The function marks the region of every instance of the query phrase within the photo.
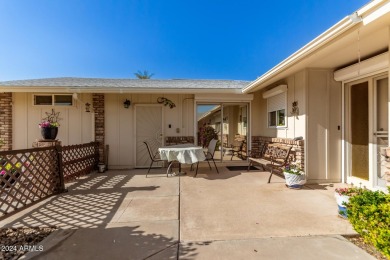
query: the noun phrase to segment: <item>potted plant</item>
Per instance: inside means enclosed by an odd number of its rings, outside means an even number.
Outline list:
[[[286,185],[288,188],[297,189],[301,189],[304,184],[306,183],[306,179],[304,171],[301,169],[299,160],[297,162],[286,165],[283,171],[283,173],[285,177]]]
[[[349,202],[350,197],[354,196],[360,193],[361,192],[361,188],[351,187],[348,187],[344,188],[336,188],[335,191],[335,196],[338,207],[339,212],[339,216],[344,217],[342,218],[347,218],[347,206]]]
[[[51,114],[47,112],[46,113],[47,117],[43,118],[41,123],[39,123],[39,127],[41,130],[41,134],[44,140],[55,140],[58,133],[58,129],[59,125],[58,121],[59,119],[59,113],[61,112],[56,113],[53,108]]]

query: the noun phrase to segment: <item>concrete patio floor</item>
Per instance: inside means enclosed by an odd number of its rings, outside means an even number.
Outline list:
[[[188,174],[184,176],[167,178],[163,169],[153,169],[149,176],[145,179],[145,170],[111,170],[103,174],[94,173],[68,185],[69,192],[53,197],[39,203],[0,222],[0,227],[45,226],[55,226],[62,228],[43,240],[44,252],[31,252],[26,255],[27,259],[119,259],[314,259],[375,259],[343,238],[339,234],[355,234],[348,221],[337,217],[337,208],[332,185],[308,185],[302,190],[287,189],[282,178],[274,175],[271,184],[266,184],[269,173],[258,171],[230,171],[220,165],[220,174],[208,169],[207,164],[199,168],[199,175],[193,179],[193,173],[186,168]]]

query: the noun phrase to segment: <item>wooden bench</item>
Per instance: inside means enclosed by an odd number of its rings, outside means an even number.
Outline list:
[[[251,155],[248,159],[249,160],[248,171],[250,170],[251,166],[255,163],[260,164],[265,171],[265,166],[272,168],[269,176],[268,183],[270,183],[274,168],[280,168],[287,165],[289,157],[290,152],[292,147],[287,146],[280,144],[272,143],[274,144],[264,144],[260,145],[260,150],[258,156],[261,156],[258,158],[256,158]]]

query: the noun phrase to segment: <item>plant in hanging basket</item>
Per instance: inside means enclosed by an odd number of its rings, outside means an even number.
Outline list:
[[[284,174],[287,187],[295,189],[301,189],[304,184],[306,183],[306,177],[303,170],[301,169],[299,160],[295,162],[285,166],[283,173]]]

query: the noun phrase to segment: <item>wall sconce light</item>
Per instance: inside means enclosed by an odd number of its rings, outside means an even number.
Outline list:
[[[131,103],[131,101],[127,99],[123,102],[124,108],[128,109],[130,107]]]
[[[85,103],[85,110],[86,112],[90,112],[90,105],[92,104],[88,103]]]
[[[298,118],[299,112],[298,101],[294,101],[293,103],[292,101],[292,108],[291,115],[296,116],[297,119],[300,119]]]

